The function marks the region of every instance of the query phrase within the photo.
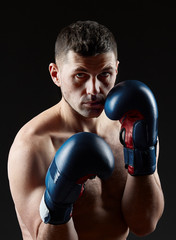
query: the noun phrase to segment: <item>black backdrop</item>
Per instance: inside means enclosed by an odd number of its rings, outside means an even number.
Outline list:
[[[60,98],[60,91],[51,81],[48,70],[48,64],[53,61],[54,51],[54,43],[58,32],[61,28],[70,23],[77,20],[95,20],[109,27],[115,35],[118,43],[119,59],[120,62],[118,80],[136,79],[144,82],[152,89],[157,99],[159,110],[159,125],[160,147],[159,170],[161,180],[165,196],[166,205],[164,214],[159,223],[155,232],[149,236],[141,238],[148,240],[158,239],[162,240],[175,238],[175,204],[176,200],[175,189],[175,173],[176,165],[174,157],[174,136],[175,130],[174,125],[175,107],[174,109],[175,97],[175,75],[174,77],[176,52],[175,46],[176,40],[175,32],[176,27],[175,14],[176,6],[165,2],[157,4],[155,0],[151,5],[148,1],[110,1],[98,3],[96,0],[92,2],[85,0],[79,3],[77,2],[48,2],[44,1],[40,4],[26,2],[19,4],[5,3],[1,6],[0,23],[0,51],[1,99],[0,103],[1,119],[1,136],[0,151],[1,165],[0,169],[1,173],[0,218],[0,233],[3,239],[22,239],[9,189],[7,174],[7,165],[8,151],[17,132],[24,124],[37,114],[58,102]],[[130,233],[129,240],[137,239],[139,238]]]

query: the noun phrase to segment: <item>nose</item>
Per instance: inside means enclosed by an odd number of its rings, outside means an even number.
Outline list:
[[[92,95],[96,95],[96,94],[100,93],[100,83],[98,79],[96,78],[90,78],[88,82],[87,80],[87,84],[86,89],[87,94]]]

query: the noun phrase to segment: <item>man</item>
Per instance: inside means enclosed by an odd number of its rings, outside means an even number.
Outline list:
[[[107,28],[93,21],[79,21],[63,29],[58,36],[55,47],[55,63],[49,64],[49,69],[53,82],[61,89],[62,99],[58,104],[40,114],[27,123],[18,133],[12,146],[9,154],[8,169],[10,186],[20,226],[24,240],[35,239],[88,240],[126,240],[129,230],[137,235],[142,236],[151,233],[154,229],[163,212],[164,204],[163,196],[157,169],[153,172],[136,176],[125,169],[123,145],[119,141],[122,121],[113,121],[107,117],[104,111],[104,104],[108,93],[114,86],[118,71],[117,48],[113,35]],[[55,157],[57,151],[70,137],[74,137],[81,132],[93,133],[105,140],[112,150],[114,158],[114,168],[112,173],[105,181],[96,176],[92,179],[85,178],[83,195],[75,200],[72,212],[67,220],[57,224],[56,219],[60,212],[53,217],[52,221],[45,222],[45,214],[42,209],[45,209],[49,217],[50,211],[49,202],[46,198],[45,176],[53,159],[54,167],[58,164],[63,155]],[[71,151],[79,151],[82,145],[78,145]],[[58,177],[55,173],[56,180],[54,184],[57,184]],[[58,192],[59,199],[63,192]],[[64,192],[69,185],[65,184]],[[90,148],[90,154],[87,150],[88,156],[92,154]],[[53,190],[55,195],[56,190],[54,185]],[[51,201],[54,194],[50,194]],[[50,175],[46,181],[46,186],[49,179]],[[79,169],[79,164],[75,167]],[[98,145],[94,147],[98,149]]]

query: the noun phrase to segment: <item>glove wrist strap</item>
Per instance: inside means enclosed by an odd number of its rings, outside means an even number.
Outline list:
[[[156,148],[157,147],[153,146],[147,149],[143,150],[137,149],[131,149],[124,147],[124,152],[125,166],[128,170],[129,174],[133,176],[140,176],[149,175],[154,173],[156,169]]]
[[[48,223],[54,225],[58,225],[67,223],[70,219],[72,214],[73,205],[71,204],[64,204],[59,206],[55,205],[54,210],[53,212],[48,206],[47,206],[45,202],[44,195],[43,196],[40,205],[40,214],[42,221],[46,224]]]

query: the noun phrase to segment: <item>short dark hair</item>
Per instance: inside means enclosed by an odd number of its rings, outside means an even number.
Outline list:
[[[62,29],[58,35],[55,45],[55,59],[62,57],[62,56],[67,54],[69,50],[72,50],[82,56],[93,56],[111,51],[113,51],[115,55],[115,56],[117,60],[117,44],[114,36],[110,30],[106,27],[94,21],[77,21]]]

